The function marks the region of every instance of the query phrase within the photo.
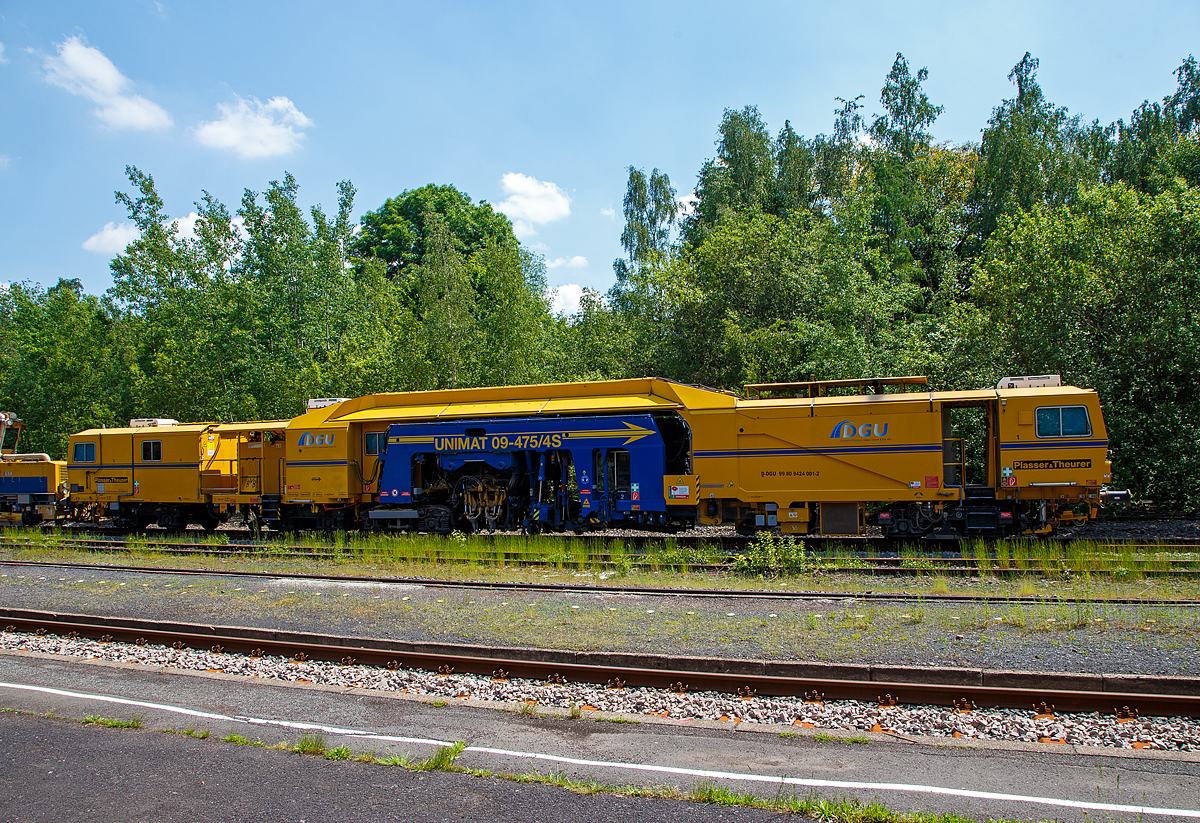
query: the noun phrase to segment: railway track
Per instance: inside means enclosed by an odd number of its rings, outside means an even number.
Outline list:
[[[197,528],[180,531],[153,529],[139,531],[98,524],[69,524],[11,528],[7,531],[28,531],[44,534],[90,535],[98,537],[134,539],[160,545],[173,544],[194,545],[195,541],[182,540],[186,534],[202,539],[223,538],[231,542],[223,545],[263,548],[284,544],[304,548],[303,544],[289,542],[306,533],[269,533],[265,539],[245,529],[225,528],[213,533]],[[604,531],[587,533],[538,534],[536,540],[559,540],[566,546],[576,543],[619,543],[637,550],[669,543],[686,548],[704,547],[729,552],[742,551],[756,541],[756,536],[728,534],[613,533]],[[962,544],[976,542],[977,538],[962,539],[930,538],[918,540],[875,537],[834,537],[818,535],[804,535],[794,538],[819,552],[825,548],[861,547],[861,553],[900,553],[906,550],[921,554],[960,553]],[[984,539],[990,544],[1007,545],[1027,540],[1031,543],[1068,543],[1077,541],[1107,543],[1135,548],[1169,547],[1173,549],[1200,551],[1200,539],[1172,537],[1155,538],[1110,536],[1095,538],[1078,538],[1069,535],[1033,538]],[[522,534],[481,533],[469,539],[486,541],[508,537],[520,539]],[[354,547],[358,533],[347,534],[343,547]],[[335,550],[332,544],[320,544],[307,547],[329,551]],[[426,538],[450,539],[449,535],[422,535]],[[402,540],[408,534],[398,534]]]
[[[457,672],[560,682],[607,684],[610,688],[643,687],[667,690],[682,688],[747,696],[811,697],[815,700],[875,700],[892,705],[981,706],[1024,709],[1042,704],[1071,712],[1112,712],[1116,706],[1146,716],[1200,716],[1200,683],[1191,678],[986,671],[977,669],[935,669],[897,666],[827,665],[801,662],[706,658],[419,643],[230,626],[206,626],[186,623],[120,619],[91,615],[0,609],[0,621],[5,631],[131,643],[283,659],[419,669],[448,675]]]
[[[1017,576],[1046,573],[1069,576],[1074,573],[1127,575],[1133,572],[1146,577],[1200,577],[1200,542],[1161,543],[1098,541],[1109,548],[1102,557],[1109,565],[1073,569],[1067,559],[1011,556],[999,551],[996,556],[975,556],[943,550],[942,555],[916,554],[907,549],[880,553],[875,545],[839,555],[818,547],[807,550],[806,560],[797,573],[847,573],[885,576],[935,574],[946,576]],[[629,570],[650,571],[674,570],[726,574],[736,571],[736,552],[708,543],[701,559],[691,559],[678,553],[614,552],[599,539],[584,552],[546,553],[486,544],[466,552],[449,543],[396,560],[445,564],[574,568],[627,566]],[[344,559],[358,555],[369,560],[375,553],[387,557],[388,547],[365,545],[300,545],[277,543],[198,543],[169,536],[164,539],[111,535],[80,537],[54,536],[52,545],[87,552],[127,553],[150,551],[160,555],[229,557],[242,556],[300,559]],[[0,534],[0,546],[18,547],[37,545],[34,540]],[[730,560],[711,562],[713,556],[729,555]],[[1164,551],[1194,556],[1161,556]],[[1131,570],[1120,564],[1133,562]]]
[[[792,601],[796,602],[863,601],[905,603],[1039,604],[1074,605],[1200,607],[1200,599],[1074,597],[1057,595],[917,594],[902,592],[865,592],[774,589],[746,589],[630,586],[576,583],[542,583],[429,579],[422,577],[315,574],[290,572],[229,570],[85,563],[58,561],[0,560],[0,567],[21,567],[56,568],[168,576],[214,576],[259,579],[284,579],[314,582],[339,582],[416,585],[432,589],[612,595],[634,595],[715,599]]]

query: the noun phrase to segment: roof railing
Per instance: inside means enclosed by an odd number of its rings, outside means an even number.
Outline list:
[[[899,387],[895,390],[900,393],[907,391],[910,386],[927,387],[928,381],[927,376],[902,376],[892,377],[775,383],[746,384],[745,389],[747,399],[766,399],[764,395],[795,397],[819,397],[830,396],[830,390],[855,390],[859,394],[886,394],[885,387]]]

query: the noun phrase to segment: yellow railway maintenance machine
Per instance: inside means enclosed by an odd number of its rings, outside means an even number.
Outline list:
[[[737,500],[710,498],[699,521],[747,523],[742,504],[753,500],[755,525],[778,526],[786,533],[862,534],[872,508],[884,536],[943,537],[1049,532],[1057,522],[1089,519],[1104,499],[1118,499],[1102,490],[1111,480],[1107,435],[1096,392],[1063,385],[1057,375],[1004,378],[993,388],[969,391],[929,392],[924,376],[747,386],[748,399],[737,402],[738,425],[694,426],[697,472],[709,475],[711,465],[736,464]]]
[[[182,529],[195,523],[208,530],[216,529],[222,519],[212,506],[211,494],[203,489],[200,450],[205,448],[205,436],[213,424],[181,424],[171,419],[139,418],[130,421],[130,427],[90,429],[71,436],[68,448],[71,509],[75,518],[93,520],[108,516],[119,526],[138,530],[152,524],[172,529]]]
[[[774,529],[793,534],[858,535],[873,521],[888,535],[955,537],[1049,531],[1056,522],[1092,517],[1111,478],[1103,419],[1095,392],[1062,385],[1056,376],[1005,378],[995,388],[952,392],[931,392],[923,376],[747,386],[747,396],[655,379],[413,392],[311,402],[309,411],[287,423],[279,509],[263,496],[263,518],[282,528],[394,528],[444,532],[453,529],[516,528],[579,531],[617,526],[672,530],[699,524],[731,524],[744,531]]]
[[[66,461],[53,461],[46,453],[19,453],[18,448],[25,425],[13,412],[0,412],[0,521],[21,523],[25,525],[35,525],[46,520],[54,521],[58,513],[58,504],[66,495]]]

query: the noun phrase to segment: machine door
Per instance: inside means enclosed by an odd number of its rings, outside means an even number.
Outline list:
[[[379,464],[386,450],[387,438],[387,430],[386,426],[369,429],[364,425],[362,436],[363,440],[363,457],[361,464],[364,483],[362,487],[362,493],[378,493],[380,486],[379,477],[380,471]]]

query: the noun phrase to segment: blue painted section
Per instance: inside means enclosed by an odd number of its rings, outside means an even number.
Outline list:
[[[199,470],[199,462],[187,463],[175,463],[148,462],[132,464],[95,463],[68,464],[68,470],[77,470],[106,471],[117,469],[135,469],[139,471],[151,469],[190,469]]]
[[[47,488],[48,477],[44,476],[33,476],[31,477],[0,477],[0,495],[31,494],[46,494],[52,491]]]
[[[933,453],[942,451],[941,444],[911,444],[912,445],[819,448],[762,449],[706,450],[697,450],[694,454],[694,458],[785,457],[833,455]]]
[[[392,425],[388,430],[379,485],[381,505],[420,506],[443,501],[430,497],[428,490],[415,485],[414,466],[436,467],[450,478],[481,474],[513,479],[508,488],[509,512],[519,512],[525,525],[542,524],[557,528],[586,526],[593,528],[612,522],[636,519],[667,511],[663,488],[666,461],[664,440],[652,415],[619,415],[610,417],[500,418]],[[618,484],[607,469],[610,451],[628,451],[628,481]],[[569,457],[574,466],[578,496],[568,493],[564,465]],[[596,477],[597,455],[603,470]]]
[[[1026,441],[1002,443],[1001,449],[1008,450],[1055,449],[1081,449],[1108,448],[1109,440],[1091,440],[1075,441],[1056,438],[1047,438],[1039,441]]]

